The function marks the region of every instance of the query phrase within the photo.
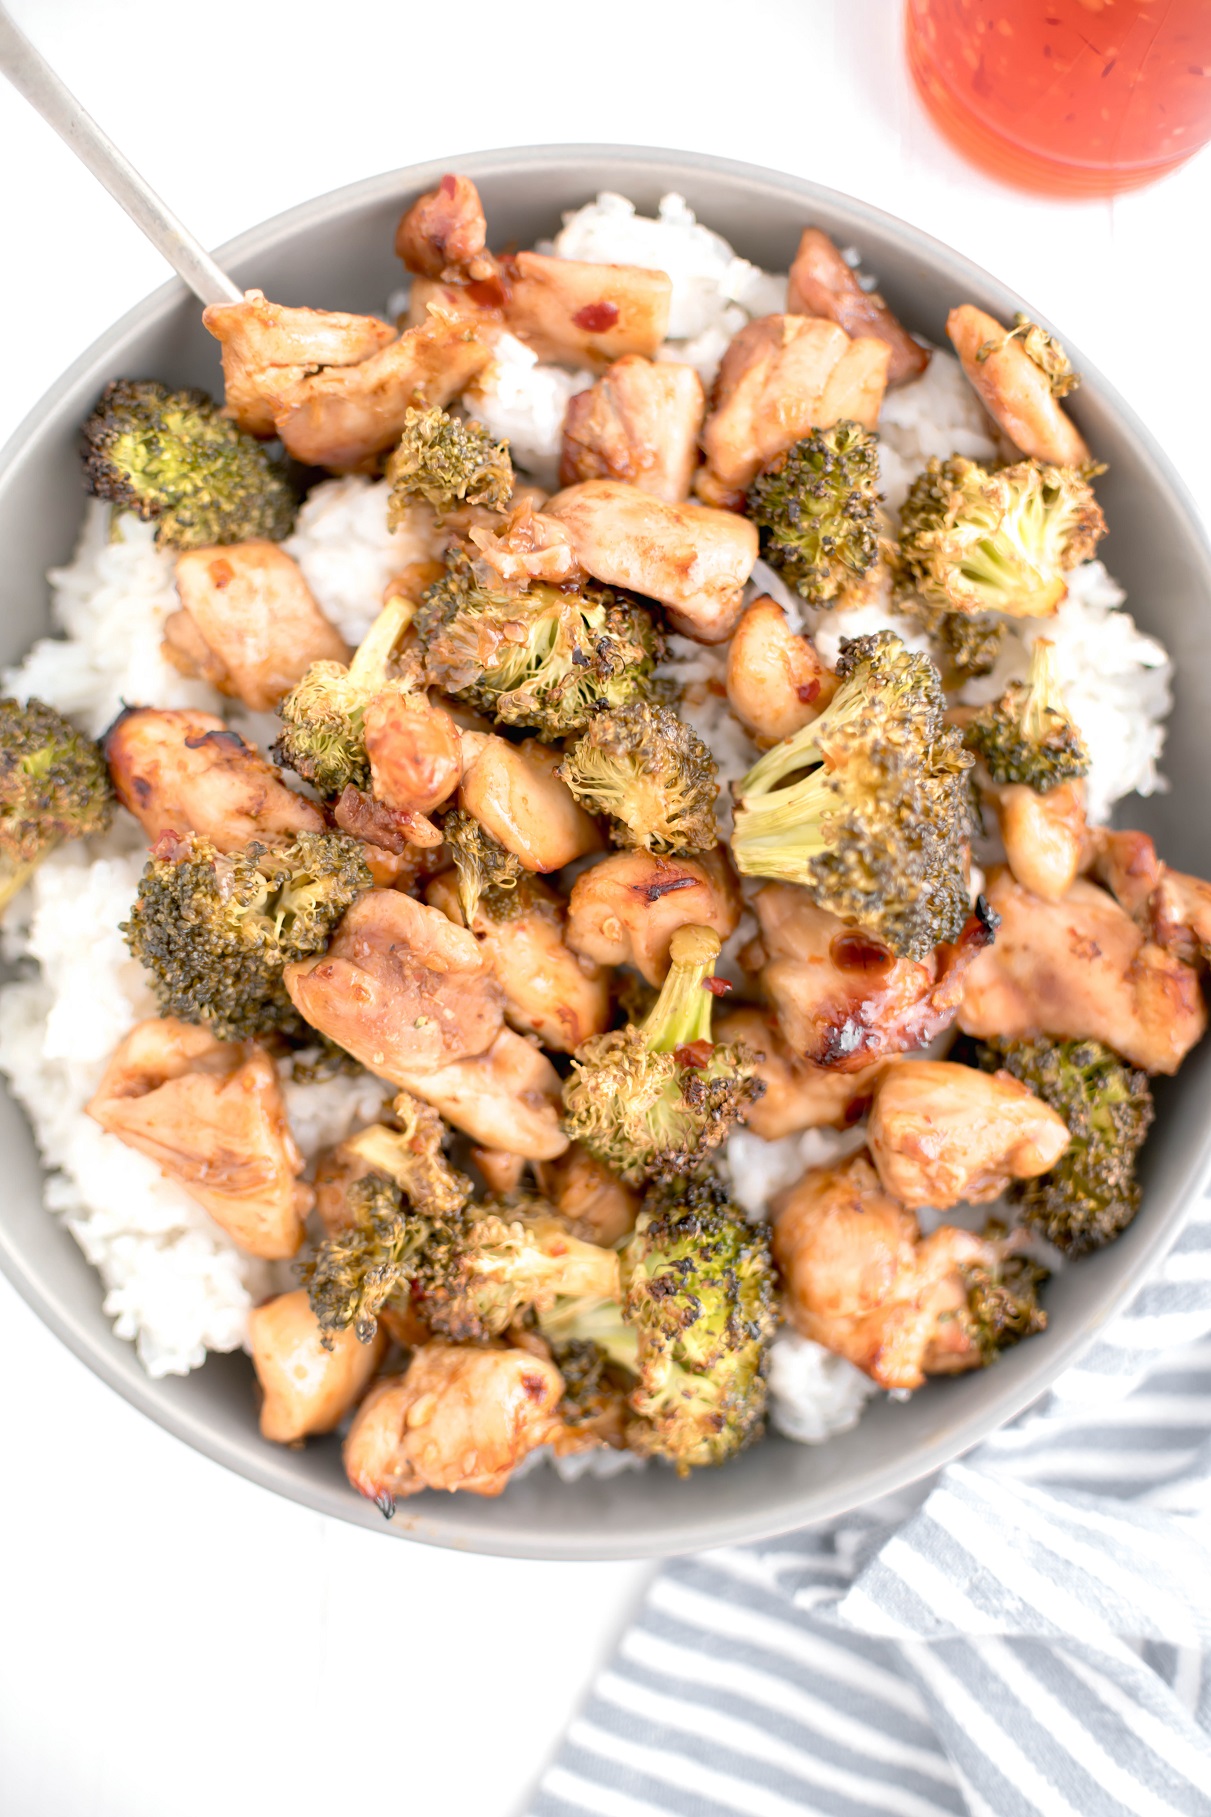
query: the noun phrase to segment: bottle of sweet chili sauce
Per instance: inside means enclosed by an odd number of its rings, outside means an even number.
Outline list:
[[[1104,196],[1147,183],[1179,165],[1211,138],[1211,0],[907,0],[907,56],[915,84],[938,126],[959,150],[999,178],[1032,190],[1068,196]]]

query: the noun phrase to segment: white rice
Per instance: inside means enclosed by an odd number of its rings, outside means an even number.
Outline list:
[[[154,1376],[199,1366],[208,1350],[233,1350],[246,1342],[248,1312],[262,1296],[287,1284],[288,1269],[245,1257],[188,1194],[83,1114],[110,1053],[134,1021],[155,1011],[154,1001],[117,928],[134,896],[144,854],[138,828],[122,814],[111,836],[53,854],[7,919],[5,945],[40,969],[0,993],[0,1061],[54,1170],[45,1187],[47,1208],[63,1217],[105,1284],[105,1311]],[[273,717],[252,715],[166,664],[160,652],[163,622],[176,605],[172,556],[155,549],[153,528],[123,514],[111,539],[109,510],[93,503],[72,565],[52,576],[52,619],[62,638],[43,640],[2,679],[6,691],[40,696],[98,735],[126,702],[220,710],[256,744],[270,742]],[[1123,593],[1096,561],[1070,575],[1069,596],[1056,618],[1011,632],[994,675],[966,690],[965,700],[985,701],[1025,670],[1031,639],[1043,632],[1055,639],[1068,702],[1091,751],[1090,807],[1098,818],[1123,794],[1164,787],[1158,769],[1171,672],[1164,651],[1122,611]],[[606,194],[567,217],[551,249],[560,256],[668,270],[673,282],[669,337],[658,357],[691,362],[709,384],[729,339],[748,318],[784,308],[786,283],[739,258],[674,195],[663,198],[656,219],[645,219],[622,197]],[[431,514],[420,506],[400,532],[386,530],[386,482],[352,477],[325,481],[311,491],[287,544],[323,609],[352,645],[368,630],[394,573],[433,554]],[[893,514],[925,460],[957,453],[988,461],[999,454],[992,427],[951,354],[937,352],[922,378],[887,395],[880,425],[881,484]],[[464,399],[466,408],[511,442],[517,465],[543,484],[554,485],[564,409],[593,375],[545,364],[511,335],[500,336],[494,362]],[[854,1424],[873,1389],[866,1376],[819,1346],[784,1329],[775,1340],[770,1368],[773,1425],[792,1439],[814,1444]],[[753,1220],[767,1216],[770,1199],[804,1172],[853,1151],[865,1138],[855,1130],[814,1129],[770,1144],[742,1130],[726,1145],[725,1164],[736,1199]],[[725,702],[726,651],[673,636],[664,672],[688,690],[685,715],[714,751],[724,792],[758,754]],[[366,1073],[297,1086],[282,1063],[283,1093],[294,1136],[309,1159],[379,1113],[388,1091]],[[814,613],[761,563],[748,593],[767,592],[785,606],[793,627],[812,630],[825,661],[834,661],[840,639],[889,626],[919,648],[929,640],[891,610],[889,594],[852,610]],[[630,1453],[591,1454],[555,1464],[563,1477],[638,1467]],[[748,913],[728,946],[728,970],[756,925]]]

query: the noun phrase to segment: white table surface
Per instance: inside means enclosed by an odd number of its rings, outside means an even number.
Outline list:
[[[427,1817],[507,1817],[516,1812],[647,1577],[644,1565],[544,1565],[468,1557],[399,1545],[282,1502],[205,1461],[133,1411],[74,1360],[0,1279],[0,1386],[5,1458],[0,1515],[0,1808],[6,1817],[322,1816],[357,1805]],[[897,0],[698,0],[694,6],[615,0],[606,8],[362,0],[345,10],[316,0],[213,0],[202,9],[164,0],[11,0],[10,12],[202,241],[212,246],[302,199],[378,171],[473,148],[522,142],[609,141],[702,149],[811,177],[913,221],[1005,278],[1072,334],[1157,433],[1202,504],[1211,511],[1204,314],[1211,153],[1151,189],[1112,203],[1047,204],[999,188],[972,172],[939,140],[912,96],[901,64]],[[67,363],[166,274],[158,256],[27,106],[0,82],[1,442]],[[1184,330],[1196,350],[1180,367],[1173,341]]]

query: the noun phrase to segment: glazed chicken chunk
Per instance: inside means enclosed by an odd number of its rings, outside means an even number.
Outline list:
[[[1146,1072],[1172,1074],[1205,1031],[1207,1018],[1197,971],[1176,954],[1163,948],[1123,910],[1110,894],[1080,878],[1060,902],[1051,903],[1033,895],[1002,870],[990,876],[987,901],[1002,921],[994,946],[979,955],[968,974],[958,1023],[965,1033],[983,1039],[1016,1039],[1040,1032],[1060,1039],[1097,1039]]]
[[[886,1067],[875,1089],[868,1134],[870,1151],[884,1188],[905,1206],[946,1210],[961,1202],[977,1204],[997,1199],[1010,1183],[1050,1171],[1069,1144],[1069,1132],[1062,1118],[1009,1073],[990,1074],[946,1061],[898,1061]]]
[[[749,1004],[724,1005],[713,1019],[714,1039],[721,1043],[740,1043],[759,1056],[754,1071],[766,1089],[745,1111],[745,1128],[769,1142],[815,1127],[846,1128],[859,1119],[868,1108],[875,1084],[884,1069],[881,1061],[859,1071],[843,1071],[799,1059],[783,1039],[770,1012]]]
[[[276,770],[217,716],[186,709],[131,708],[122,714],[104,737],[104,749],[117,798],[136,817],[153,843],[164,831],[198,835],[210,841],[219,851],[231,852],[257,840],[269,844],[302,832],[323,832],[325,820],[317,805],[286,787]]]
[[[859,1072],[885,1057],[923,1047],[955,1021],[970,966],[992,939],[995,921],[974,912],[957,943],[940,946],[922,963],[898,957],[867,932],[851,927],[815,905],[808,892],[793,884],[773,883],[763,886],[753,901],[761,931],[759,943],[742,954],[745,966],[759,970],[760,982],[790,1050],[802,1060],[840,1071]]]
[[[580,366],[605,364],[628,354],[653,355],[666,338],[672,287],[667,273],[633,266],[600,264],[560,258],[531,251],[522,251],[502,262],[505,323],[512,332],[535,349],[540,359]]]
[[[576,802],[569,788],[554,771],[561,760],[559,753],[531,738],[516,746],[498,735],[466,731],[462,736],[463,771],[458,804],[530,872],[551,872],[600,847],[601,839],[596,823]]]
[[[916,1217],[885,1192],[865,1150],[833,1166],[811,1169],[775,1202],[774,1256],[783,1278],[788,1315],[798,1332],[853,1362],[884,1389],[920,1388],[928,1371],[950,1372],[979,1365],[984,1359],[966,1330],[948,1331],[967,1301],[961,1270],[988,1257],[989,1245],[969,1232],[944,1226],[922,1241]]]
[[[603,1163],[576,1142],[555,1162],[538,1164],[539,1188],[572,1234],[588,1242],[612,1249],[634,1229],[641,1196],[622,1181]]]
[[[877,292],[864,290],[856,275],[829,237],[816,227],[804,230],[790,273],[787,302],[788,313],[833,320],[852,338],[870,336],[885,342],[891,351],[886,382],[891,387],[919,377],[929,363],[930,353],[905,330]]]
[[[729,645],[726,684],[729,705],[759,743],[773,745],[801,730],[825,708],[836,690],[836,679],[820,659],[809,637],[792,633],[783,608],[765,594],[746,607]]]
[[[494,892],[494,902],[482,897],[470,925],[504,994],[506,1019],[523,1034],[533,1034],[550,1050],[572,1053],[591,1035],[606,1031],[611,1021],[609,975],[593,962],[571,951],[564,939],[565,911],[560,897],[527,878],[511,891]],[[444,872],[427,884],[426,900],[454,921],[465,925],[455,872]]]
[[[392,687],[382,691],[369,702],[363,714],[363,735],[371,771],[373,796],[388,808],[427,815],[451,797],[458,788],[464,765],[460,730],[449,713],[423,695]]]
[[[304,380],[321,369],[357,366],[396,340],[398,330],[390,323],[378,318],[312,309],[286,307],[271,302],[258,290],[248,290],[242,302],[207,306],[202,322],[221,344],[226,408],[242,430],[264,438],[275,435],[277,414],[295,397]]]
[[[1151,838],[1141,832],[1096,828],[1089,836],[1087,856],[1092,873],[1109,889],[1126,912],[1131,915],[1159,946],[1192,964],[1205,965],[1211,960],[1211,883],[1174,870],[1160,861]]]
[[[344,1444],[344,1463],[351,1484],[390,1516],[396,1501],[425,1489],[468,1492],[489,1497],[502,1493],[514,1468],[533,1450],[548,1441],[559,1426],[556,1410],[563,1393],[563,1379],[552,1363],[525,1350],[463,1348],[433,1341],[416,1350],[404,1375],[386,1377],[373,1388],[358,1411]]]
[[[886,384],[891,351],[885,341],[866,334],[853,340],[833,321],[788,313],[760,318],[742,328],[728,347],[720,367],[702,440],[707,463],[697,476],[696,489],[709,504],[737,506],[760,469],[815,428],[825,428],[845,418],[875,428]]]
[[[997,425],[1024,455],[1049,464],[1078,467],[1090,459],[1089,447],[1057,399],[1047,374],[1032,360],[1019,339],[1008,337],[1008,331],[994,318],[970,304],[951,310],[946,328],[966,376]]]
[[[565,414],[559,478],[565,488],[594,478],[623,481],[670,504],[687,500],[698,459],[698,438],[706,406],[702,383],[693,367],[670,362],[653,362],[637,354],[617,360],[593,387],[570,398]]]
[[[503,1024],[502,994],[475,937],[435,910],[395,890],[375,890],[361,897],[345,914],[326,953],[287,965],[282,977],[297,1009],[310,1025],[335,1041],[373,1073],[406,1088],[414,1075],[432,1073],[489,1048]]]
[[[421,196],[402,216],[396,231],[395,249],[408,271],[418,276],[453,281],[491,275],[492,264],[485,258],[486,222],[478,190],[470,179],[447,173],[436,189]]]
[[[272,1299],[249,1314],[249,1341],[254,1369],[263,1394],[259,1427],[265,1439],[292,1446],[307,1436],[332,1432],[362,1396],[388,1348],[385,1331],[377,1330],[369,1343],[362,1343],[351,1327],[328,1334],[327,1348],[304,1287]]]
[[[296,563],[275,543],[252,541],[230,546],[189,550],[177,559],[175,574],[181,605],[164,623],[165,654],[184,673],[202,677],[220,692],[237,698],[254,711],[273,710],[314,661],[348,662],[349,647],[319,609]]]
[[[556,1159],[568,1149],[569,1141],[561,1126],[561,1078],[535,1041],[504,1027],[486,1052],[424,1074],[410,1074],[398,1082],[439,1111],[448,1122],[484,1147],[540,1161]]]
[[[679,928],[695,924],[710,928],[725,941],[739,925],[742,906],[736,882],[725,857],[718,850],[692,858],[667,859],[642,851],[615,852],[582,872],[571,888],[565,940],[572,950],[602,965],[633,965],[650,984],[660,984],[668,970],[671,939]]]
[[[1042,794],[1022,784],[1008,784],[994,790],[997,819],[1008,863],[1019,883],[1034,894],[1054,903],[1064,898],[1084,863],[1088,839],[1083,781],[1068,780]]]
[[[114,1052],[87,1111],[102,1127],[155,1161],[167,1177],[178,1182],[249,1255],[282,1260],[297,1253],[314,1194],[299,1180],[304,1164],[289,1130],[275,1066],[258,1045],[218,1042],[208,1031],[169,1017],[140,1022]]]
[[[558,494],[545,506],[545,514],[565,524],[578,562],[596,579],[652,597],[663,605],[674,629],[705,643],[721,642],[731,634],[742,610],[744,589],[758,555],[758,531],[752,523],[734,513],[686,503],[668,503],[630,484],[605,479],[585,481]]]

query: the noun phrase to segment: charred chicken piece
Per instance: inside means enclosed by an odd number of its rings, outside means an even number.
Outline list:
[[[949,312],[946,329],[968,379],[997,425],[1025,456],[1060,467],[1080,467],[1090,459],[1089,448],[1059,402],[1053,374],[1033,359],[1024,339],[1008,331],[996,319],[972,305],[962,305]]]
[[[745,608],[729,647],[726,684],[729,705],[759,743],[770,746],[796,734],[827,706],[837,687],[836,677],[824,666],[809,638],[792,632],[783,608],[764,594]]]
[[[745,1126],[763,1139],[772,1141],[815,1127],[847,1128],[864,1115],[883,1067],[882,1061],[859,1071],[842,1071],[800,1059],[783,1039],[771,1012],[749,1004],[724,1007],[714,1022],[715,1038],[722,1043],[743,1045],[758,1056],[754,1072],[766,1090],[746,1111]]]
[[[428,1073],[410,1075],[400,1081],[409,1091],[437,1109],[446,1120],[482,1146],[540,1161],[557,1159],[570,1145],[560,1123],[561,1083],[557,1072],[535,1041],[504,1027],[486,1052]]]
[[[922,375],[929,362],[930,353],[905,330],[877,292],[866,291],[831,239],[818,228],[805,229],[790,273],[787,303],[788,313],[833,320],[851,337],[871,336],[886,343],[891,351],[886,383],[890,386],[900,385]]]
[[[594,386],[570,399],[565,415],[559,478],[565,488],[594,479],[619,480],[670,504],[687,500],[698,459],[698,438],[705,410],[705,397],[699,376],[692,367],[670,362],[654,362],[634,353],[615,362]]]
[[[304,1219],[314,1199],[310,1188],[299,1182],[304,1164],[289,1130],[276,1072],[268,1054],[256,1044],[220,1042],[202,1028],[164,1017],[138,1023],[113,1054],[87,1111],[101,1126],[157,1163],[166,1176],[180,1184],[248,1254],[270,1259],[293,1257],[302,1241]]]
[[[467,178],[447,173],[434,190],[426,193],[403,214],[396,230],[395,250],[409,272],[419,276],[456,282],[491,275],[493,261],[485,257],[486,225],[483,208],[476,186]]]
[[[670,944],[675,930],[684,926],[702,924],[726,940],[739,924],[742,905],[733,874],[721,849],[692,858],[661,858],[643,851],[618,851],[581,872],[570,893],[566,940],[573,951],[604,965],[633,965],[650,985],[661,984],[668,969]]]

